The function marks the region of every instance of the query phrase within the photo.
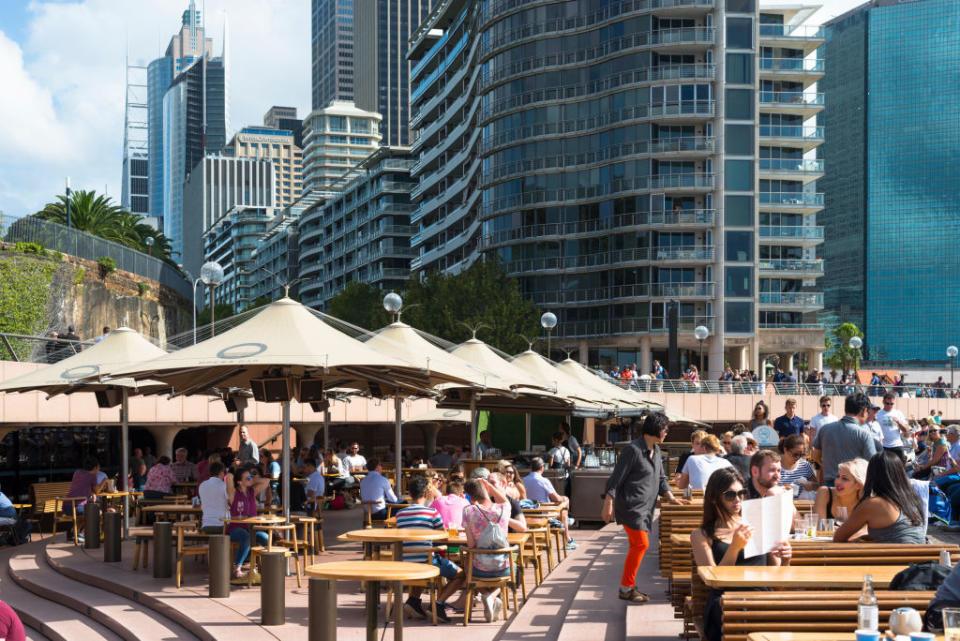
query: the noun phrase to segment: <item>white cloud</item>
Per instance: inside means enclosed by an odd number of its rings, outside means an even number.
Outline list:
[[[79,0],[72,2],[45,2],[37,0],[28,4],[29,20],[19,45],[0,33],[0,72],[6,96],[0,102],[0,209],[9,216],[33,213],[62,189],[63,177],[70,174],[73,188],[105,190],[119,202],[120,190],[124,108],[124,58],[127,51],[132,63],[146,64],[163,53],[171,36],[179,29],[182,14],[190,0]],[[310,105],[310,0],[206,0],[208,36],[214,38],[215,55],[221,54],[224,8],[229,17],[230,123],[233,129],[262,123],[262,114],[275,104],[298,107],[304,116]]]

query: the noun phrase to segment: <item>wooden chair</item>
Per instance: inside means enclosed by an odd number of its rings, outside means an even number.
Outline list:
[[[404,588],[417,587],[427,589],[430,595],[431,605],[432,621],[433,625],[438,625],[438,620],[436,606],[440,585],[441,577],[438,576],[430,579],[412,580],[403,582]],[[433,565],[434,559],[434,554],[446,551],[447,546],[436,546],[431,548],[417,549],[415,554],[421,554],[426,551],[428,555],[427,564]],[[388,621],[392,611],[394,590],[387,591],[386,616]],[[402,606],[397,610],[402,612]]]
[[[75,545],[79,545],[79,534],[80,522],[77,517],[77,502],[85,500],[85,497],[56,497],[52,531],[52,541],[55,541],[58,523],[68,523],[72,525],[73,529],[73,538]],[[65,502],[70,504],[69,514],[64,513],[63,509]]]
[[[295,525],[291,524],[272,524],[268,525],[254,525],[251,534],[251,541],[255,538],[256,531],[265,531],[268,535],[268,542],[267,546],[252,545],[250,552],[250,571],[247,576],[249,588],[253,585],[254,569],[261,554],[267,552],[282,552],[284,556],[293,558],[296,565],[296,572],[298,588],[302,587],[301,578],[302,573],[298,542],[296,538]],[[286,542],[274,541],[273,534],[289,532],[291,536],[290,547],[285,546]]]
[[[387,524],[385,520],[375,520],[372,518],[374,506],[379,503],[375,501],[362,501],[363,515],[363,529],[370,529],[376,526],[383,527]]]
[[[176,587],[181,587],[183,571],[184,558],[188,556],[200,557],[209,555],[209,545],[202,543],[210,536],[198,530],[199,521],[181,521],[175,525],[177,550],[176,557]],[[196,543],[193,545],[185,545],[188,540]]]
[[[34,483],[30,485],[30,493],[32,504],[32,510],[28,520],[37,524],[37,529],[42,540],[43,534],[43,521],[54,518],[58,514],[59,508],[56,499],[61,496],[65,496],[70,490],[71,482],[52,482],[48,483]]]
[[[277,545],[293,548],[294,541],[299,547],[299,549],[303,551],[305,559],[309,555],[311,565],[313,563],[317,542],[316,527],[319,521],[323,521],[313,516],[290,515],[290,522],[295,526],[291,540],[282,539],[277,541]],[[301,538],[297,532],[297,527],[301,528],[302,534]]]
[[[135,539],[135,544],[132,569],[135,571],[142,565],[143,569],[148,569],[150,541],[151,543],[154,533],[152,527],[147,527],[138,527],[130,528],[130,536]]]
[[[512,593],[514,613],[518,612],[517,589],[517,574],[514,559],[514,553],[518,552],[518,547],[514,545],[506,548],[492,549],[464,548],[466,571],[466,604],[464,616],[464,626],[468,625],[472,608],[473,595],[477,589],[488,588],[499,588],[503,604],[503,620],[507,621],[508,597],[507,593],[508,587]],[[509,574],[501,577],[487,578],[474,577],[473,572],[474,555],[491,555],[493,554],[506,554],[508,559]]]

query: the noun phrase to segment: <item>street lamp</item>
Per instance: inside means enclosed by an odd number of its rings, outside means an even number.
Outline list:
[[[547,332],[547,358],[550,359],[551,350],[550,349],[552,331],[556,326],[558,322],[557,316],[551,312],[545,312],[541,317],[540,321],[541,325]]]
[[[864,343],[861,338],[857,336],[852,336],[848,342],[848,346],[855,351],[853,366],[855,371],[858,367],[859,358],[860,356],[859,351]]]
[[[209,298],[211,310],[210,325],[211,323],[211,336],[215,336],[215,329],[214,325],[215,319],[214,294],[215,288],[224,280],[224,273],[220,264],[215,261],[208,261],[201,266],[200,278],[204,284],[208,286],[209,290]]]
[[[958,347],[951,345],[946,350],[947,355],[950,360],[951,378],[951,394],[954,387],[954,361],[958,354]]]
[[[70,228],[71,226],[71,219],[70,200],[71,196],[70,179],[68,175],[66,178],[66,211],[67,227]]]
[[[152,245],[153,247],[155,241],[153,237],[148,236],[145,240],[144,242],[148,248],[148,255],[152,257]]]
[[[699,343],[699,358],[700,376],[703,376],[703,370],[704,366],[703,357],[703,342],[709,337],[710,333],[708,328],[702,325],[695,327],[694,334]]]
[[[394,315],[393,323],[399,321],[399,316],[403,303],[401,296],[397,293],[391,292],[386,295],[383,300],[383,308],[389,313]]]

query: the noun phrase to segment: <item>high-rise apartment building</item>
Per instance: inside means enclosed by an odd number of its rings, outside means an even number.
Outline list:
[[[234,311],[242,311],[251,305],[255,299],[258,276],[255,274],[256,258],[255,253],[261,244],[261,239],[274,216],[273,209],[256,207],[234,206],[208,229],[203,233],[204,253],[207,259],[218,262],[223,269],[224,279],[215,289],[215,302],[233,305]]]
[[[409,223],[411,209],[409,194],[414,184],[409,175],[412,162],[408,149],[383,146],[376,150],[355,169],[344,175],[331,189],[336,193],[306,210],[299,220],[300,262],[300,295],[304,304],[323,310],[331,298],[351,281],[369,283],[383,290],[399,289],[409,276],[412,253],[409,242],[414,229]]]
[[[823,166],[812,156],[823,135],[808,125],[823,106],[815,87],[824,70],[816,55],[823,34],[802,24],[816,8],[759,8],[754,0],[644,0],[625,6],[615,1],[565,3],[562,14],[540,4],[528,6],[508,0],[480,3],[455,0],[439,5],[411,38],[411,125],[417,134],[411,148],[415,156],[414,270],[456,272],[483,254],[502,263],[530,298],[559,317],[553,344],[578,349],[582,361],[597,365],[633,364],[648,372],[653,358],[666,363],[668,307],[678,302],[680,344],[685,362],[697,362],[694,327],[706,326],[709,376],[717,377],[725,364],[757,370],[772,353],[789,369],[798,351],[813,368],[820,368],[824,333],[816,317],[823,300],[814,285],[823,268],[814,253],[823,231],[814,224],[823,199],[815,187]]]
[[[354,91],[354,0],[311,0],[312,98],[312,110],[318,110],[332,101],[351,101],[355,100]]]
[[[956,115],[960,89],[946,79],[958,66],[960,5],[949,0],[919,0],[913,3],[873,0],[825,24],[825,57],[827,74],[822,85],[827,105],[820,118],[829,135],[821,151],[829,171],[822,183],[827,205],[821,216],[827,233],[822,252],[827,268],[823,284],[826,317],[832,325],[852,321],[864,331],[865,354],[871,359],[884,361],[921,360],[944,362],[946,346],[957,344],[960,334],[955,312],[960,304],[960,275],[952,258],[960,239],[956,202],[960,199],[960,188],[953,171],[960,120]],[[922,314],[922,320],[904,322],[909,313]]]
[[[188,9],[183,13],[179,32],[172,37],[163,56],[152,61],[147,68],[148,183],[149,190],[148,209],[150,215],[162,221],[165,199],[163,165],[164,122],[163,115],[163,100],[175,77],[205,53],[210,58],[213,54],[213,42],[205,36],[200,13],[196,8],[195,0],[191,0]]]
[[[258,158],[229,157],[217,154],[208,156],[194,168],[186,180],[183,190],[183,227],[192,231],[183,238],[182,244],[183,266],[187,272],[197,277],[204,262],[213,259],[207,253],[204,237],[208,231],[228,216],[229,212],[239,209],[256,209],[268,212],[270,219],[278,208],[276,165],[268,159]]]
[[[379,129],[381,118],[380,114],[359,109],[352,102],[334,101],[325,107],[312,111],[303,121],[304,140],[303,157],[303,194],[314,190],[325,191],[345,173],[353,168],[377,148],[381,139]]]
[[[246,127],[237,132],[223,150],[223,155],[241,158],[253,158],[267,160],[273,163],[275,168],[277,207],[285,207],[294,203],[300,196],[302,189],[302,151],[294,142],[293,132],[289,130],[282,130],[265,127]]]
[[[366,18],[354,23],[354,101],[359,108],[380,113],[382,117],[381,132],[384,145],[394,146],[410,144],[409,111],[409,91],[410,67],[406,55],[410,34],[429,16],[431,0],[353,0],[355,13]]]

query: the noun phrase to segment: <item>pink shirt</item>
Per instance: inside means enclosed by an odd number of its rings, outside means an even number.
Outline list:
[[[144,490],[163,492],[167,494],[172,494],[172,485],[176,480],[173,470],[169,466],[158,463],[151,467],[147,475]]]
[[[453,494],[449,494],[444,496],[439,497],[432,502],[431,507],[439,512],[443,521],[444,527],[449,528],[453,527],[460,528],[462,524],[463,509],[470,504],[468,500],[460,496]]]
[[[488,509],[477,504],[473,504],[463,512],[463,525],[465,529],[471,532],[473,540],[478,541],[480,535],[489,522],[497,524],[506,536],[508,532],[508,526],[511,510],[509,502],[502,504],[494,504]],[[501,561],[491,563],[494,567],[484,567],[485,570],[500,570],[508,567],[509,561],[505,553]],[[474,560],[474,566],[479,567],[476,554]]]

